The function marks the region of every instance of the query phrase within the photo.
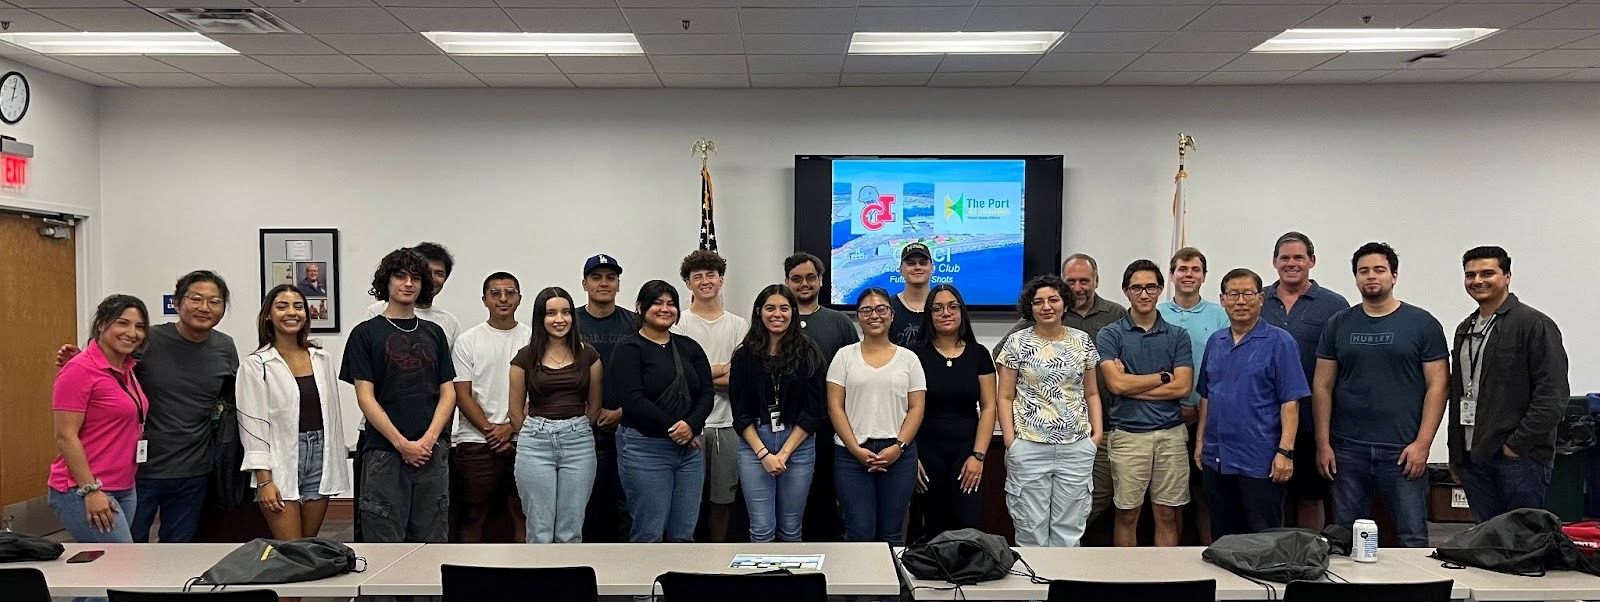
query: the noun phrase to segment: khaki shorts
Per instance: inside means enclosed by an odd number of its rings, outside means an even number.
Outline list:
[[[1148,491],[1151,503],[1171,507],[1180,507],[1190,502],[1189,471],[1190,457],[1187,447],[1188,433],[1184,424],[1169,429],[1140,433],[1113,430],[1108,435],[1107,447],[1114,485],[1114,504],[1119,509],[1126,510],[1141,507]]]

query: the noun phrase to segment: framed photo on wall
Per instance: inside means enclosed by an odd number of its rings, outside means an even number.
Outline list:
[[[261,270],[261,297],[277,285],[292,285],[306,298],[306,309],[312,333],[340,333],[340,313],[339,280],[340,274],[338,230],[330,228],[318,229],[261,229],[259,234]]]

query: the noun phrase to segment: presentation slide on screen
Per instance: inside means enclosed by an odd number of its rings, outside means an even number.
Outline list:
[[[957,285],[968,305],[1014,304],[1022,277],[1024,189],[1026,165],[1025,160],[883,159],[841,159],[832,161],[832,303],[853,304],[862,289],[879,286],[895,293],[905,285],[899,271],[901,249],[909,243],[922,242],[931,249],[933,269],[930,286],[945,283]]]

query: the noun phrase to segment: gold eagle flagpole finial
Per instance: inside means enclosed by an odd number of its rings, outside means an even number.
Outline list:
[[[715,143],[705,138],[700,138],[691,146],[691,154],[699,156],[702,160],[702,166],[706,166],[710,154],[716,154],[717,150]]]

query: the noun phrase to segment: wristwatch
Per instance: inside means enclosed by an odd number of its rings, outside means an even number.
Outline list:
[[[1277,448],[1277,454],[1284,456],[1288,459],[1293,460],[1295,455],[1292,449]]]
[[[103,485],[100,480],[96,480],[95,482],[78,486],[74,491],[80,497],[85,497],[89,494],[101,490]]]
[[[1170,383],[1173,376],[1171,372],[1163,371],[1159,373],[1159,375],[1162,383],[1165,384]]]
[[[896,439],[895,444],[901,451],[905,450],[910,443]]]
[[[986,454],[982,452],[973,451],[969,453],[970,457],[977,459],[981,462],[986,461]]]

